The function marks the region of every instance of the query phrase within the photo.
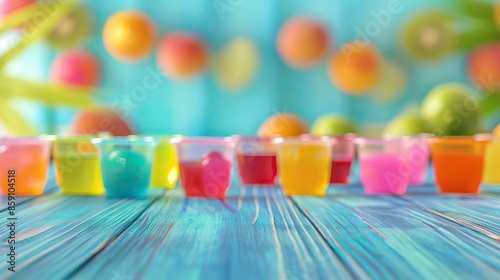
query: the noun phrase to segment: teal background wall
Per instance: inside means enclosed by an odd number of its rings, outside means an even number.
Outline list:
[[[299,114],[310,124],[319,116],[325,113],[340,113],[352,118],[362,126],[384,123],[409,106],[416,105],[431,88],[439,83],[451,81],[467,81],[464,55],[457,54],[434,64],[419,64],[405,58],[397,43],[398,29],[406,16],[433,5],[439,5],[446,1],[376,0],[369,1],[363,0],[342,1],[338,0],[164,0],[86,0],[85,4],[95,19],[95,33],[82,47],[96,54],[100,60],[103,68],[101,90],[98,94],[100,100],[118,108],[140,133],[151,134],[219,135],[238,134],[254,134],[262,122],[271,114],[284,111]],[[132,64],[126,64],[115,60],[105,51],[101,38],[101,31],[106,19],[112,14],[123,9],[137,9],[148,13],[156,23],[160,36],[171,30],[195,32],[206,41],[212,52],[219,50],[233,37],[242,36],[251,38],[258,45],[262,57],[259,71],[252,84],[242,91],[235,93],[226,91],[218,85],[212,73],[208,70],[203,75],[187,81],[173,81],[165,77],[159,78],[156,88],[147,91],[143,100],[131,103],[125,101],[141,85],[144,77],[157,70],[154,52],[146,61]],[[292,69],[283,63],[276,52],[275,39],[282,23],[288,18],[295,15],[305,15],[314,17],[325,23],[334,42],[330,52],[355,38],[357,28],[364,29],[369,22],[375,20],[373,14],[385,9],[390,1],[398,1],[402,11],[392,17],[387,26],[381,28],[380,33],[370,37],[370,41],[378,46],[386,57],[399,61],[408,73],[409,83],[399,98],[390,104],[382,104],[371,97],[352,97],[341,92],[329,81],[326,69],[326,60],[310,70],[304,71]],[[46,78],[55,51],[44,45],[39,47],[42,51],[33,52],[30,56],[44,56],[39,77]],[[62,130],[68,126],[75,110],[57,109],[58,124]],[[231,5],[231,10],[222,13],[213,4],[221,3]]]

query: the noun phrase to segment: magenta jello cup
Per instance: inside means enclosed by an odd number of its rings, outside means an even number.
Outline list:
[[[234,141],[230,138],[214,138],[210,137],[200,138],[182,138],[176,137],[170,140],[176,147],[179,163],[181,187],[183,187],[186,197],[217,198],[221,199],[225,197],[230,184],[231,172],[235,147]]]
[[[365,139],[361,138],[356,140],[357,145],[361,182],[363,186],[365,193],[370,194],[388,194],[401,195],[405,194],[410,181],[410,176],[412,172],[412,168],[409,163],[410,154],[413,146],[412,142],[407,139],[396,138],[392,139]]]
[[[272,138],[247,137],[237,136],[232,136],[236,144],[236,156],[238,163],[238,173],[242,184],[253,186],[275,186],[277,173],[276,150],[275,146],[272,142]]]

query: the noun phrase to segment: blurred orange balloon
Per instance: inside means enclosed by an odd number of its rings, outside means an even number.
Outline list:
[[[277,136],[290,137],[299,136],[308,133],[308,127],[305,121],[299,117],[293,114],[287,113],[278,113],[268,118],[260,127],[258,132],[258,136],[263,137],[270,137]]]
[[[103,132],[108,132],[115,136],[127,136],[133,134],[133,131],[130,125],[114,111],[107,109],[93,109],[91,110],[85,110],[76,115],[72,122],[72,130],[71,132],[77,135],[94,135]]]
[[[366,94],[374,88],[378,81],[381,71],[382,60],[377,48],[370,43],[358,41],[354,41],[341,47],[333,56],[329,63],[329,75],[332,82],[343,92],[354,95],[362,95]]]
[[[206,66],[208,61],[208,51],[203,41],[199,38],[193,35],[184,33],[172,32],[163,37],[160,42],[158,49],[157,60],[159,66],[166,76],[178,79],[185,79],[196,75],[202,72]]]
[[[320,23],[312,19],[300,17],[289,19],[282,27],[277,38],[277,48],[280,55],[285,62],[294,67],[299,68],[308,68],[312,66],[325,56],[329,43],[329,38],[326,30]]]
[[[123,11],[114,14],[106,21],[103,32],[103,42],[108,52],[117,59],[123,61],[136,61],[144,58],[151,52],[155,38],[156,30],[155,26],[151,19],[144,13],[137,11]]]
[[[484,92],[492,93],[500,89],[500,42],[483,45],[476,49],[470,54],[468,64],[468,70],[469,78]]]

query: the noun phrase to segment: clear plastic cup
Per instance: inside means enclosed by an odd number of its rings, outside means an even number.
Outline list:
[[[175,188],[177,181],[179,177],[179,168],[177,155],[176,150],[174,144],[170,143],[170,140],[175,137],[182,137],[178,135],[173,136],[153,136],[157,140],[157,144],[154,157],[152,169],[151,188],[163,188],[170,189]]]
[[[370,194],[388,194],[401,195],[405,194],[410,181],[410,176],[414,169],[409,161],[413,143],[407,139],[398,138],[384,139],[374,139],[360,138],[356,140],[357,146],[361,182],[363,186],[365,193]]]
[[[246,185],[263,186],[275,186],[277,173],[276,152],[274,144],[272,142],[272,138],[246,137],[236,136],[232,136],[236,143],[236,152],[239,170],[239,174],[242,184]]]
[[[347,135],[335,136],[320,136],[326,138],[331,138],[335,139],[335,143],[332,147],[332,154],[330,178],[330,184],[341,184],[345,185],[349,183],[349,178],[350,176],[352,163],[355,155],[355,144],[356,134],[345,134]],[[300,139],[318,139],[319,137],[306,134],[308,135],[302,135]]]
[[[433,163],[436,183],[441,193],[478,193],[482,179],[484,162],[484,157],[487,144],[490,140],[485,138],[473,137],[449,136],[451,137],[442,137],[432,138],[428,140],[431,146],[431,155]]]
[[[225,197],[230,184],[231,171],[234,154],[235,142],[230,138],[213,138],[209,137],[201,138],[183,138],[177,137],[171,139],[171,143],[175,144],[179,161],[180,175],[181,184],[187,197],[217,198],[221,199]]]
[[[56,174],[56,180],[61,189],[62,193],[69,195],[100,195],[104,194],[104,190],[98,152],[96,146],[91,141],[92,137],[58,137],[54,140],[53,149],[53,157]]]
[[[330,184],[348,184],[351,170],[352,163],[355,155],[355,141],[356,137],[353,133],[341,136],[335,136],[334,138],[337,142],[333,145],[332,152],[332,162],[331,169]]]
[[[152,165],[155,151],[155,147],[157,143],[155,139],[151,137],[116,137],[114,138],[96,138],[92,139],[92,143],[96,144],[98,148],[100,164],[102,172],[103,183],[107,197],[114,198],[146,198],[151,180]]]
[[[331,157],[332,147],[336,140],[329,137],[321,137],[317,139],[293,138],[277,138],[272,141],[276,144],[277,154],[278,170],[281,181],[281,185],[286,195],[302,195],[323,196],[329,184],[331,167]]]
[[[50,158],[50,144],[49,139],[42,137],[36,138],[0,138],[0,178],[2,193],[5,195],[30,196],[34,196],[42,194],[48,179],[48,173]]]

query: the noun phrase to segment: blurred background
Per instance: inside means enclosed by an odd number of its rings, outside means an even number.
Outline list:
[[[492,132],[500,119],[500,40],[500,3],[484,0],[379,0],[369,1],[311,0],[307,1],[287,0],[173,0],[69,1],[1,0],[0,46],[0,131],[1,135],[62,134],[89,134],[107,130],[116,135],[139,134],[228,135],[278,134],[290,136],[310,132],[317,134],[341,134],[352,132],[366,135],[431,133],[456,135]]]

